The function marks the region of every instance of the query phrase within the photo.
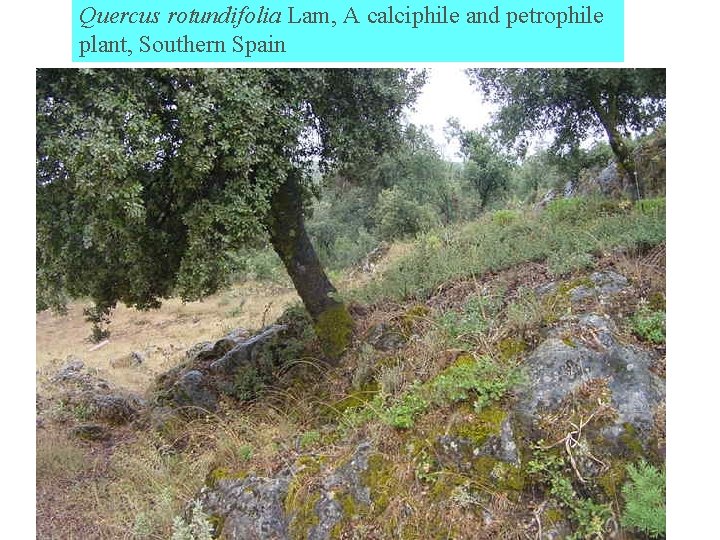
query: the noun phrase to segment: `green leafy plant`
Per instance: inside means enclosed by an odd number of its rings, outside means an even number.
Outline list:
[[[653,310],[646,306],[642,306],[631,319],[632,330],[640,338],[650,342],[660,344],[665,342],[666,316],[664,311],[659,311]]]
[[[299,446],[304,449],[311,447],[317,443],[321,441],[321,436],[320,431],[312,430],[302,433],[299,438]]]
[[[641,460],[637,465],[632,464],[628,465],[627,469],[630,479],[623,487],[622,492],[626,502],[621,518],[621,524],[626,527],[630,527],[638,530],[653,538],[657,538],[665,534],[666,527],[665,510],[666,476],[664,471],[660,471],[653,466]]]
[[[190,520],[188,524],[181,518],[176,516],[173,521],[173,527],[171,540],[213,540],[213,528],[209,521],[209,516],[205,514],[199,501],[196,500],[191,510]]]
[[[570,509],[570,518],[574,521],[575,529],[569,539],[604,538],[606,525],[611,519],[613,515],[609,505],[597,502],[590,498],[584,498],[579,495],[566,473],[567,466],[564,458],[543,446],[544,442],[540,439],[535,448],[532,460],[528,462],[528,472],[549,486],[549,494],[562,505]]]
[[[418,416],[425,413],[433,406],[442,406],[475,398],[474,409],[479,411],[494,401],[501,399],[510,389],[521,381],[521,374],[516,368],[500,365],[485,357],[476,358],[466,355],[459,358],[454,365],[447,368],[434,378],[424,383],[417,382],[411,386],[409,390],[388,404],[386,396],[378,395],[367,406],[346,410],[343,415],[343,424],[356,426],[376,418],[393,427],[400,429],[405,429],[413,427]]]
[[[446,311],[439,319],[440,326],[454,343],[472,343],[474,336],[487,332],[500,306],[497,298],[490,296],[473,296],[467,302],[461,312],[453,311]]]

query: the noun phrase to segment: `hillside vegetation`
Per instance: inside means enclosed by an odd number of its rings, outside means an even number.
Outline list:
[[[201,303],[169,303],[151,314],[119,307],[114,315],[109,342],[98,348],[83,341],[79,303],[70,307],[70,317],[38,314],[38,538],[210,538],[222,532],[227,538],[245,538],[254,527],[268,526],[264,538],[541,538],[659,537],[664,530],[664,393],[653,403],[647,432],[638,433],[615,397],[612,376],[588,378],[527,427],[515,410],[526,403],[540,349],[551,344],[564,354],[581,351],[587,360],[604,351],[636,352],[647,362],[648,376],[664,382],[665,298],[665,199],[636,201],[589,197],[554,200],[544,208],[513,205],[457,225],[430,228],[413,240],[392,246],[364,272],[359,266],[340,272],[339,288],[356,322],[351,346],[336,365],[325,364],[311,325],[300,307],[290,307],[278,320],[290,329],[258,355],[273,355],[268,370],[237,377],[212,414],[171,414],[159,404],[155,377],[177,366],[192,366],[195,342],[220,338],[243,326],[246,337],[274,321],[296,296],[277,280],[234,287]],[[104,384],[138,400],[123,421],[109,421],[93,391]],[[617,449],[603,446],[606,429],[621,425]],[[260,497],[230,504],[224,499],[234,488]]]

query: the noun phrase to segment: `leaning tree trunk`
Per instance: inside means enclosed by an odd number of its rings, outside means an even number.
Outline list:
[[[313,321],[316,333],[322,344],[325,354],[331,359],[337,359],[350,343],[353,323],[345,304],[336,299],[336,290],[327,277],[307,234],[304,223],[302,197],[301,189],[297,178],[291,174],[272,196],[269,224],[270,241],[283,263],[302,301]]]
[[[635,163],[624,138],[617,127],[617,108],[615,104],[615,100],[610,100],[607,109],[601,106],[599,99],[594,100],[595,111],[608,137],[609,144],[618,164],[619,171],[624,179],[624,184],[630,193],[633,199],[638,199],[642,197],[642,190],[636,174]]]

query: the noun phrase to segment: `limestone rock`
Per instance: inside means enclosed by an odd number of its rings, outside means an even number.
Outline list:
[[[664,401],[665,393],[663,381],[650,369],[653,359],[648,352],[620,342],[616,337],[616,329],[612,321],[595,314],[587,314],[553,329],[548,336],[525,360],[528,382],[519,394],[519,402],[516,410],[525,426],[534,426],[537,422],[539,413],[554,410],[585,382],[604,379],[609,389],[612,406],[617,412],[617,420],[605,430],[605,434],[611,442],[617,443],[629,424],[641,435],[647,435],[652,428],[654,412],[658,405]]]

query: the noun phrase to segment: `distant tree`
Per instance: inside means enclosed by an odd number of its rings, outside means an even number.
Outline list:
[[[460,153],[465,157],[467,161],[463,169],[463,177],[468,184],[472,186],[481,199],[481,209],[484,209],[491,200],[499,195],[508,188],[513,163],[500,151],[489,137],[481,132],[473,130],[464,130],[457,119],[453,118],[448,121],[445,130],[448,136],[458,139],[460,146]]]
[[[372,155],[393,145],[398,140],[400,112],[413,99],[423,77],[397,69],[105,69],[40,69],[36,76],[37,162],[36,196],[37,224],[37,276],[38,308],[63,305],[66,296],[91,296],[102,313],[120,301],[139,308],[157,307],[161,299],[178,293],[185,299],[196,299],[215,291],[228,280],[232,252],[267,238],[278,253],[331,356],[336,356],[348,343],[352,321],[321,266],[305,230],[304,215],[313,185],[310,174],[319,166],[323,171]]]
[[[494,126],[500,134],[502,142],[519,144],[520,150],[527,146],[527,136],[550,130],[555,132],[554,148],[575,148],[584,137],[604,131],[626,182],[635,183],[635,168],[627,140],[632,131],[643,131],[661,124],[665,118],[665,69],[590,69],[578,68],[556,69],[496,69],[474,68],[466,70],[471,82],[491,101],[502,106],[495,116]]]

